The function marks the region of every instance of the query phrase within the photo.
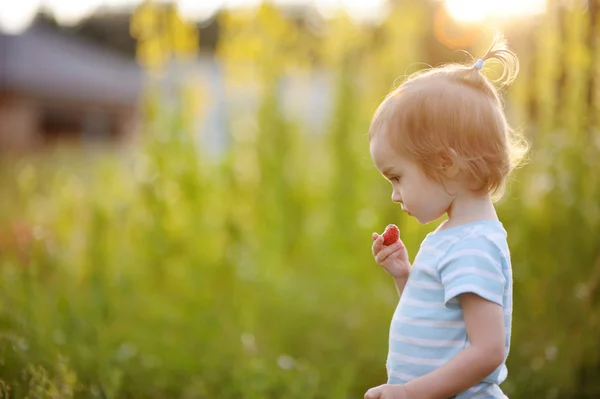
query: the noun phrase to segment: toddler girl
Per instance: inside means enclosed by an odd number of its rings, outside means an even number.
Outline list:
[[[386,384],[370,389],[364,396],[369,399],[445,399],[487,399],[506,398],[499,386],[507,377],[506,359],[510,348],[512,305],[512,282],[511,263],[506,233],[495,211],[494,202],[502,192],[507,177],[526,152],[525,142],[510,129],[503,111],[503,104],[498,90],[481,72],[485,62],[493,58],[500,62],[504,72],[498,82],[508,86],[518,73],[518,59],[499,34],[484,57],[469,65],[452,64],[417,73],[388,95],[376,111],[370,129],[370,151],[375,166],[392,185],[392,201],[401,205],[403,210],[424,225],[447,215],[447,219],[425,238],[411,266],[402,239],[389,246],[383,246],[383,236],[374,233],[372,248],[375,259],[394,279],[400,298],[391,323],[387,364],[388,380]]]

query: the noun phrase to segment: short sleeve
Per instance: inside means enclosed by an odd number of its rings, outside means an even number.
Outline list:
[[[487,300],[502,306],[505,289],[507,283],[502,266],[502,256],[500,250],[490,241],[483,237],[464,238],[454,245],[441,259],[438,265],[438,273],[444,288],[444,302],[447,307],[456,306],[456,301],[451,301],[464,293],[474,293]]]

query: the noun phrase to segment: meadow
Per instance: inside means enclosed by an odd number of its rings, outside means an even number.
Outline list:
[[[255,14],[227,13],[222,15],[223,33],[216,55],[225,71],[227,89],[251,80],[259,94],[256,108],[227,110],[227,152],[217,160],[204,153],[195,121],[202,118],[210,102],[201,86],[184,86],[168,101],[157,83],[164,52],[143,47],[139,54],[151,78],[142,104],[143,122],[139,141],[132,146],[102,151],[58,150],[44,156],[2,159],[0,174],[0,348],[0,398],[233,398],[340,399],[361,398],[366,389],[384,382],[389,322],[398,299],[392,280],[374,263],[370,251],[370,233],[398,223],[412,259],[424,235],[436,226],[419,226],[390,201],[391,189],[369,161],[368,126],[376,106],[399,78],[431,63],[471,60],[455,48],[466,47],[477,58],[492,37],[484,26],[456,32],[435,18],[434,7],[425,1],[400,1],[378,28],[366,27],[340,14],[315,31],[300,28],[276,9],[264,4]],[[600,38],[595,20],[579,1],[564,6],[552,1],[547,13],[526,24],[506,25],[505,34],[521,61],[521,73],[506,95],[506,111],[513,126],[522,131],[531,145],[530,161],[512,176],[505,194],[497,208],[510,238],[514,273],[514,320],[508,379],[502,386],[511,399],[588,399],[600,397],[600,110]],[[329,70],[335,94],[330,115],[319,134],[286,112],[277,94],[283,75],[308,76],[318,70]],[[185,62],[193,48],[193,31],[185,23],[168,51]],[[150,17],[135,20],[152,31]],[[493,77],[499,71],[486,65],[486,73]]]

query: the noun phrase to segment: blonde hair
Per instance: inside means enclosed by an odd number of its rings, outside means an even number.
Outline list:
[[[456,171],[470,183],[474,192],[492,194],[497,200],[502,195],[507,177],[523,160],[528,149],[527,142],[509,126],[503,111],[503,102],[499,91],[492,82],[504,87],[510,85],[516,78],[519,68],[518,58],[507,46],[503,36],[498,34],[487,52],[477,63],[463,64],[455,63],[418,72],[410,77],[386,97],[375,112],[370,128],[369,139],[375,134],[386,134],[396,150],[418,162],[428,177],[441,182],[444,161],[451,160]],[[494,81],[488,80],[480,70],[484,61],[491,59],[499,61],[503,69],[500,77]]]

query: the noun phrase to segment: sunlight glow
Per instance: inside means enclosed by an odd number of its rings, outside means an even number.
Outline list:
[[[243,7],[255,7],[259,6],[262,2],[262,0],[224,0],[223,2],[226,7],[232,9],[230,8]],[[214,1],[221,2],[218,0],[208,0],[208,2],[216,2]]]
[[[178,0],[178,8],[179,12],[186,20],[199,21],[205,20],[213,16],[224,4],[221,0],[204,1],[192,0]]]
[[[445,0],[445,5],[447,10],[451,17],[457,21],[464,22],[480,22],[486,19],[495,18],[508,18],[526,15],[534,15],[544,12],[546,8],[546,0],[504,0],[500,1],[480,0]]]
[[[16,34],[26,29],[34,17],[40,6],[44,5],[53,13],[60,24],[65,25],[74,25],[91,14],[97,7],[102,6],[113,8],[130,7],[143,0],[0,0],[0,31],[12,34]],[[489,18],[509,18],[521,15],[531,15],[544,12],[546,8],[546,0],[443,0],[450,16],[454,19],[461,22],[479,22]],[[326,17],[332,16],[340,9],[346,10],[351,17],[357,20],[375,21],[383,17],[386,11],[387,0],[273,0],[276,4],[287,5],[313,4],[320,13]],[[264,0],[157,0],[162,1],[175,1],[184,17],[189,20],[201,21],[211,17],[221,8],[257,7]]]
[[[328,17],[334,15],[337,10],[345,9],[352,18],[359,20],[369,20],[371,21],[379,19],[383,16],[387,4],[387,0],[371,0],[367,1],[363,0],[313,0],[314,5],[321,15]]]
[[[102,4],[102,0],[45,0],[46,4],[48,5],[56,19],[61,25],[67,26],[71,26],[75,25],[85,18],[92,14],[96,9],[96,8]]]
[[[27,28],[35,16],[41,0],[21,0],[17,1],[4,1],[0,2],[0,32],[3,32],[7,34],[19,34]]]

